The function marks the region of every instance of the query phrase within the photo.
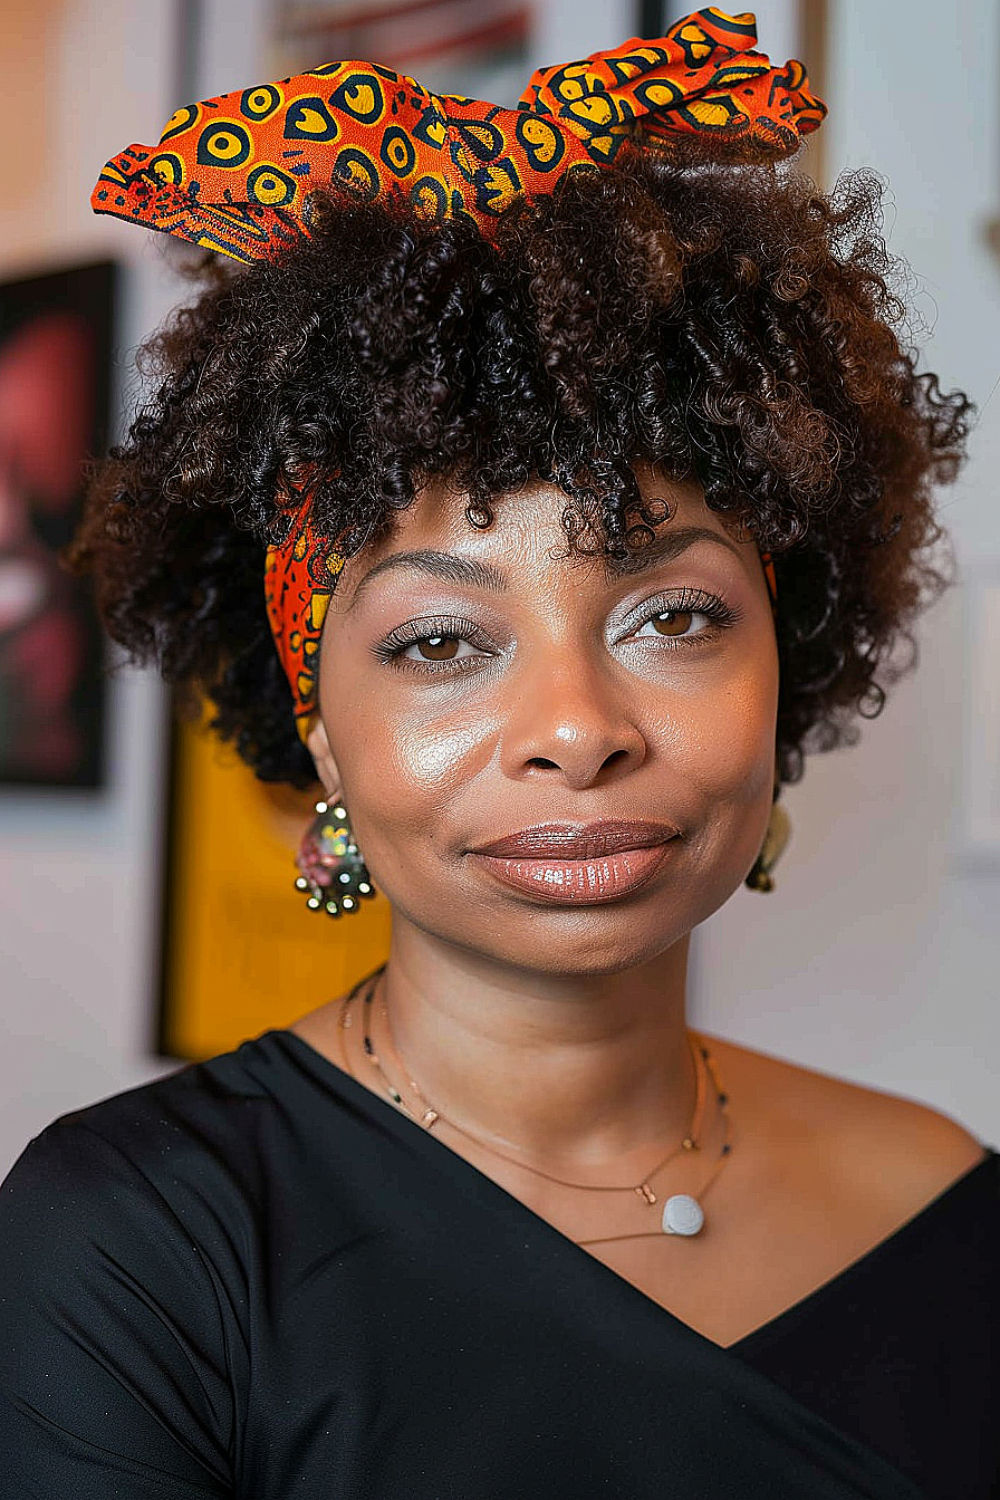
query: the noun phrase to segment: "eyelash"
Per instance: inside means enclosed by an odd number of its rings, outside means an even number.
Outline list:
[[[472,655],[437,661],[406,659],[403,654],[410,646],[435,637],[459,640],[487,651],[491,650],[491,644],[474,622],[454,616],[402,624],[374,648],[374,653],[379,660],[402,670],[413,669],[420,673],[463,672],[483,659]],[[652,600],[634,628],[639,629],[663,613],[690,613],[705,616],[712,626],[693,636],[659,637],[668,645],[667,649],[681,649],[715,636],[718,631],[734,624],[738,618],[737,612],[716,596],[698,591],[684,590],[679,597]]]

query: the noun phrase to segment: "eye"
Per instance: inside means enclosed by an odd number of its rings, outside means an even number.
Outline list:
[[[704,611],[669,609],[658,613],[646,621],[645,625],[652,626],[654,631],[661,635],[677,637],[692,633],[692,626],[696,620],[704,621],[708,618]]]
[[[451,661],[459,658],[461,647],[471,644],[454,635],[437,634],[418,638],[398,654],[409,660],[440,661]]]
[[[474,622],[453,618],[436,620],[409,621],[392,632],[374,648],[375,655],[382,661],[398,667],[434,670],[465,669],[489,659],[493,648]]]
[[[719,597],[699,593],[671,600],[656,599],[648,605],[645,618],[635,636],[646,640],[658,635],[678,642],[687,641],[693,642],[714,637],[719,630],[735,622],[735,613]]]
[[[398,668],[426,673],[479,670],[498,658],[498,648],[474,621],[454,617],[408,621],[394,630],[372,649],[380,661]],[[736,622],[737,614],[718,597],[698,591],[684,590],[679,597],[647,601],[645,617],[630,639],[664,638],[679,647],[711,642],[722,629]]]

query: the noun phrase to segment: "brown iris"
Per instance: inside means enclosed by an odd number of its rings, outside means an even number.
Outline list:
[[[651,622],[659,633],[667,635],[683,635],[690,627],[694,611],[668,610],[652,618]]]
[[[436,660],[444,660],[453,658],[457,649],[458,639],[452,636],[437,635],[423,638],[416,643],[425,659]]]

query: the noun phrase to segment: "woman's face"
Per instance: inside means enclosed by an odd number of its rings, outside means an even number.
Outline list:
[[[624,970],[665,950],[721,905],[743,880],[764,838],[773,785],[779,667],[767,588],[755,544],[733,541],[693,485],[678,485],[638,466],[643,494],[669,500],[673,513],[656,528],[656,544],[617,568],[602,558],[566,556],[562,491],[544,482],[497,500],[493,527],[477,532],[464,519],[467,497],[429,486],[399,518],[392,535],[347,561],[325,623],[320,668],[321,716],[309,740],[322,781],[343,797],[371,874],[401,919],[433,937],[517,967],[565,974]],[[475,851],[505,836],[543,824],[585,825],[607,819],[659,824],[657,848],[574,866],[509,859],[491,860]]]

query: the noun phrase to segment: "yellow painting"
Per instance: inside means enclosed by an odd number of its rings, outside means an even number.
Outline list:
[[[388,957],[391,909],[383,894],[363,902],[358,912],[334,918],[307,910],[304,896],[295,890],[295,851],[312,814],[313,797],[259,781],[230,749],[198,726],[178,721],[174,737],[169,848],[167,867],[160,1050],[167,1056],[198,1060],[224,1052],[272,1027],[281,1027],[351,986]]]

